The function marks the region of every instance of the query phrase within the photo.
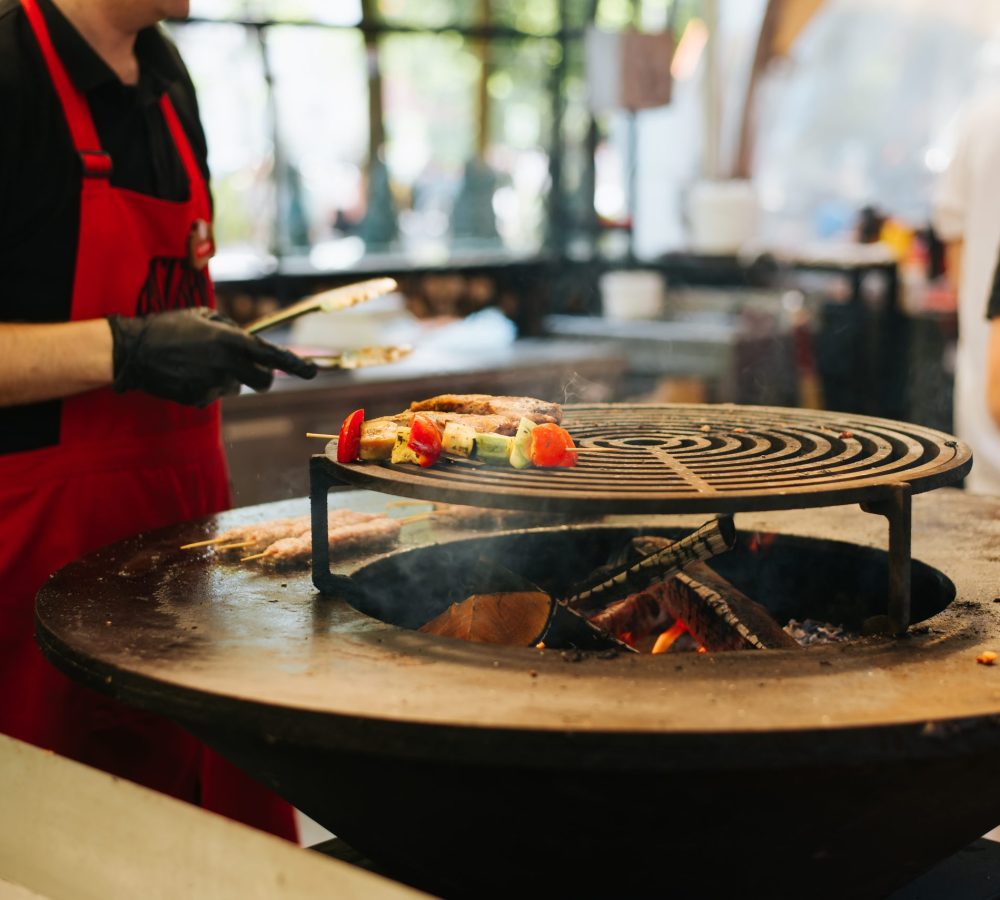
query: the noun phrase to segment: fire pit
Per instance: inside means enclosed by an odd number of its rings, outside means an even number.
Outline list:
[[[945,489],[914,500],[911,608],[914,622],[905,639],[878,638],[801,650],[649,656],[486,646],[411,631],[430,610],[415,603],[445,604],[461,567],[484,553],[554,583],[637,531],[676,537],[701,524],[705,516],[598,516],[585,523],[477,535],[424,521],[409,527],[406,547],[325,569],[335,589],[326,595],[313,592],[308,575],[270,574],[176,551],[177,547],[247,517],[247,510],[122,542],[65,568],[39,594],[37,635],[44,652],[69,675],[129,702],[176,718],[391,873],[449,897],[524,894],[719,896],[724,890],[771,896],[882,897],[1000,822],[1000,780],[994,775],[1000,742],[1000,668],[976,665],[977,652],[1000,644],[996,582],[1000,503]],[[819,509],[779,509],[739,511],[736,549],[717,560],[720,571],[778,617],[815,617],[855,624],[882,610],[891,563],[879,520],[843,505]],[[962,447],[929,440],[922,453],[938,453],[936,478],[966,466]],[[379,495],[357,491],[337,498],[353,508],[383,504]],[[287,504],[252,511],[270,517],[300,511]],[[358,610],[335,591],[349,585]]]

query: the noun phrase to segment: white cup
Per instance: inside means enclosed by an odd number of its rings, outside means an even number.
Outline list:
[[[754,237],[757,224],[758,205],[755,191],[751,182],[744,180],[702,181],[694,184],[689,194],[688,207],[691,249],[698,253],[726,255],[736,253]]]
[[[640,270],[606,272],[600,279],[600,286],[603,313],[606,318],[622,320],[649,319],[655,318],[662,314],[664,303],[664,285],[662,277],[659,272]]]

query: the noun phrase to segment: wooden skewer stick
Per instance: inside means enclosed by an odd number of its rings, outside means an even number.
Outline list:
[[[415,500],[407,499],[399,499],[388,503],[385,505],[385,509],[399,508],[414,506],[426,506],[430,504],[430,501]]]
[[[397,520],[403,525],[426,520],[433,518],[437,515],[437,512],[427,512],[425,513],[417,514],[407,517]]]
[[[261,558],[267,555],[266,551],[260,553],[241,558],[240,561],[241,563]]]
[[[248,541],[237,542],[218,545],[215,549],[220,550],[238,549],[254,545],[257,542],[253,540],[246,540]]]
[[[340,435],[329,434],[315,433],[307,432],[305,436],[308,438],[326,439],[327,440],[337,439]]]
[[[197,548],[216,544],[228,540],[223,537],[216,537],[216,538],[190,543],[182,546],[178,549],[184,550]]]
[[[614,452],[632,449],[642,449],[640,448],[601,447],[573,447],[569,448],[565,448],[565,452],[577,453],[582,452]]]

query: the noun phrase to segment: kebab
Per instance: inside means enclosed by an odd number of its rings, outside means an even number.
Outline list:
[[[530,466],[555,467],[573,467],[580,451],[597,452],[618,448],[577,448],[568,432],[551,419],[562,412],[558,406],[529,398],[498,398],[504,402],[497,407],[510,412],[515,401],[521,401],[525,412],[515,423],[513,416],[497,413],[471,413],[411,410],[398,415],[365,421],[363,409],[354,410],[344,421],[337,439],[337,461],[343,463],[362,461],[389,461],[393,463],[413,463],[423,467],[431,466],[443,455],[448,459],[469,460],[526,468]],[[479,398],[467,408],[484,409],[484,395],[441,395],[450,398],[468,396]],[[313,433],[312,437],[331,437]],[[447,405],[455,405],[454,398]],[[432,401],[421,401],[421,406]]]
[[[284,538],[297,537],[310,531],[311,527],[311,516],[303,516],[282,518],[230,528],[214,539],[184,545],[181,549],[192,549],[204,546],[213,546],[216,552],[229,553],[240,550],[246,551],[261,550],[273,543]],[[330,528],[340,524],[362,523],[371,518],[371,514],[359,513],[345,509],[334,509],[329,512],[328,519]]]
[[[265,530],[295,527],[291,524],[303,517],[291,518],[287,517],[264,522],[238,526],[226,530],[216,537],[183,545],[180,549],[184,550],[212,546],[216,549],[226,549],[231,545],[238,544],[242,547],[250,545],[260,533],[261,535]]]
[[[328,539],[331,555],[343,555],[360,549],[371,550],[385,549],[398,541],[404,520],[381,515],[359,514],[365,516],[364,521],[331,525],[328,530]],[[311,559],[312,547],[311,533],[307,532],[301,535],[283,538],[272,543],[261,552],[241,558],[241,562],[260,560],[265,564],[277,567],[287,567],[303,563]]]

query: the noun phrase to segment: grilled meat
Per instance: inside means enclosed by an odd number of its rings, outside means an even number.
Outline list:
[[[311,529],[311,516],[305,515],[300,517],[277,519],[232,529],[225,535],[233,535],[216,549],[218,553],[241,556],[261,551],[278,540],[304,536],[308,539]],[[328,514],[328,524],[330,528],[343,525],[358,524],[369,521],[373,515],[346,509],[332,509]],[[226,546],[229,543],[235,543],[233,547]]]
[[[512,417],[516,421],[523,416],[539,424],[546,423],[559,423],[562,418],[562,410],[559,404],[552,403],[529,397],[499,396],[484,394],[443,394],[421,401],[415,401],[410,404],[410,412],[430,412],[453,413],[480,416],[491,416],[495,415]]]
[[[328,538],[331,555],[337,556],[362,549],[371,550],[387,548],[397,542],[402,525],[399,520],[387,516],[357,513],[358,520],[350,523],[330,524]],[[291,566],[308,562],[312,553],[311,534],[307,532],[297,537],[287,537],[270,544],[259,558],[260,562],[278,567]]]

